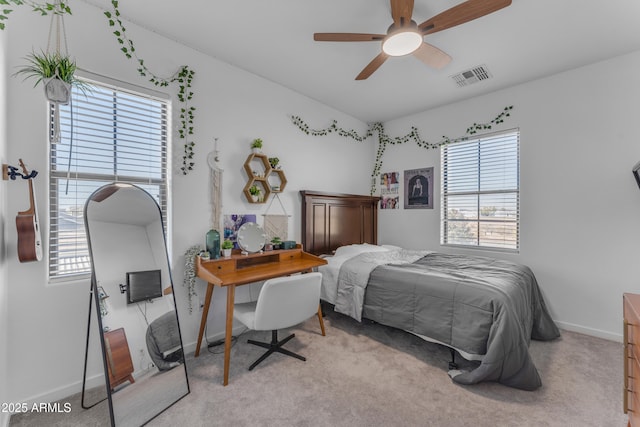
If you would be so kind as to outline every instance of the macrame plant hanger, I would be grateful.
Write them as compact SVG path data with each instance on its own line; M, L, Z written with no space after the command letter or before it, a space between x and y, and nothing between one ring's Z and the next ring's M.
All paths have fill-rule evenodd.
M71 85L61 80L57 68L54 76L43 80L45 94L48 100L53 106L53 128L50 134L50 143L58 143L60 139L60 128L59 105L66 105L70 102L71 94ZM56 0L54 11L51 15L51 19L46 52L47 57L54 55L56 59L69 56L68 51L66 33L63 13L58 13L61 9L60 0Z
M279 193L275 193L263 215L264 219L264 225L263 227L269 239L276 237L278 237L283 241L288 240L288 219L291 215L288 214L279 196ZM284 214L283 215L267 214L271 208L275 199L277 199Z

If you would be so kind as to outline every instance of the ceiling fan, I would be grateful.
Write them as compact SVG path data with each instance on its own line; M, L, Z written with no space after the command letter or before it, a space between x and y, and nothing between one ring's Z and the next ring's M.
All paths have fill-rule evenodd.
M439 69L447 65L451 60L450 56L433 45L424 42L424 36L456 26L476 19L508 6L512 3L512 0L468 0L453 7L437 15L418 25L412 18L414 0L390 0L393 21L386 34L346 33L314 33L314 41L350 42L371 41L380 41L382 51L361 71L355 80L365 80L374 72L391 56L401 56L412 54L429 66Z

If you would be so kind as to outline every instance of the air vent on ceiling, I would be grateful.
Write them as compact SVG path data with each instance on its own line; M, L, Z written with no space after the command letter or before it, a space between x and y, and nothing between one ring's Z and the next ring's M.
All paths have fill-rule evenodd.
M459 87L467 86L478 82L484 80L491 78L492 76L485 65L481 65L468 70L464 71L460 73L453 75L451 77Z

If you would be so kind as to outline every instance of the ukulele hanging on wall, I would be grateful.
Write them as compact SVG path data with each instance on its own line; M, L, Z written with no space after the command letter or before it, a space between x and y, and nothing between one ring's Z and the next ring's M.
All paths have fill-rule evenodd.
M30 206L28 210L19 212L16 217L16 224L18 236L18 257L20 262L40 261L42 257L42 245L39 226L38 222L37 211L32 182L37 174L37 171L28 172L27 168L20 158L19 163L23 171L22 178L28 180Z

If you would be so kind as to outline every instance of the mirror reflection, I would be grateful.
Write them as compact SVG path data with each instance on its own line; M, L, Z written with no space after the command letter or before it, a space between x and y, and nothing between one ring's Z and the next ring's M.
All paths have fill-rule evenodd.
M85 205L85 219L94 276L94 292L99 313L99 326L102 333L102 346L111 405L112 424L119 426L140 426L189 393L189 388L166 245L162 217L159 206L150 194L138 187L126 184L110 184L96 190Z

